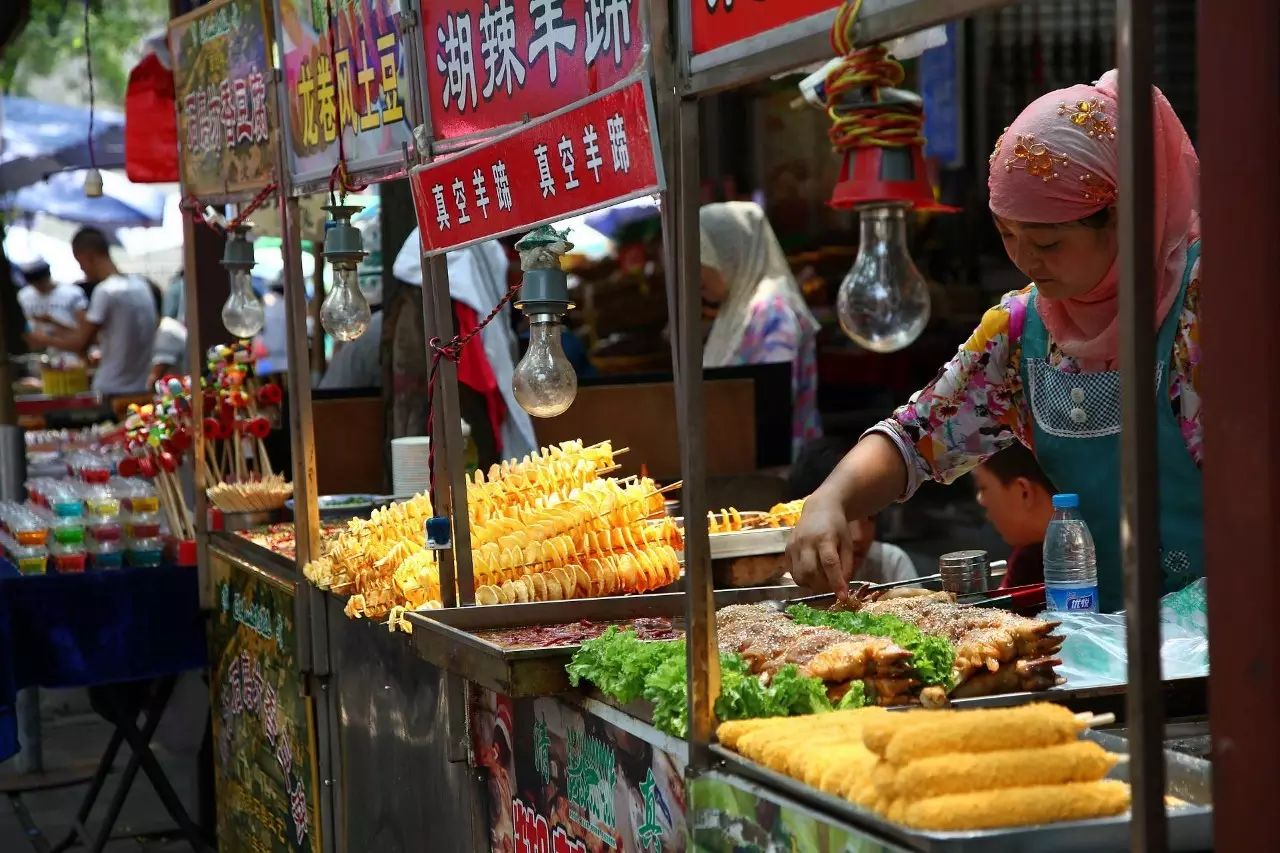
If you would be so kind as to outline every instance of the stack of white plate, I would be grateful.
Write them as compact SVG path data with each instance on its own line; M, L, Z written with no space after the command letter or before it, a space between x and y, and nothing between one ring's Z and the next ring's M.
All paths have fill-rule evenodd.
M407 496L427 491L429 487L429 454L430 438L425 435L392 439L391 446L393 485L393 494L397 496Z

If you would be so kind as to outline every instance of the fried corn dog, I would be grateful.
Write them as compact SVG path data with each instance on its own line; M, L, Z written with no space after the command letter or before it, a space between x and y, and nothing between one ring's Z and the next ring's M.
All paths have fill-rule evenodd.
M1048 703L1036 703L1020 707L961 711L939 718L937 711L904 712L931 716L932 725L902 728L892 736L884 753L885 760L900 766L916 760L952 753L987 752L1003 750L1052 746L1076 739L1081 728L1073 713L1065 707Z
M901 807L897 819L904 824L918 829L942 831L987 829L1112 816L1122 813L1130 806L1130 790L1127 784L1112 779L1059 785L1041 785L948 795L913 801ZM896 803L890 810L891 815L899 810Z
M900 767L883 763L873 776L878 785L888 796L919 799L983 790L1096 781L1103 778L1116 763L1117 758L1092 741L1076 741L1043 748L1006 750L981 753L952 753L914 761ZM883 772L884 768L889 768L888 785Z
M957 713L956 711L940 709L936 710L902 712L889 714L867 723L863 731L863 741L869 750L878 755L883 757L890 741L896 733L904 729L935 723L944 716Z
M717 736L720 743L725 747L736 751L738 742L744 735L757 730L767 728L789 718L761 718L759 719L736 720L720 723L717 729Z

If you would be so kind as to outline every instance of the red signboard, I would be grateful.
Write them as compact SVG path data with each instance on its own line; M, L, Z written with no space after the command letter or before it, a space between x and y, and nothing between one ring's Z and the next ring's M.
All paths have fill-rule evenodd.
M627 78L637 67L646 43L640 11L643 0L424 0L423 18L428 93L434 136L445 140L483 134L531 118L546 115L605 90Z
M662 186L651 100L645 82L637 80L462 152L413 169L410 176L424 253L432 254L584 213L612 203L660 191Z
M839 7L839 0L685 0L689 4L692 21L693 52L698 55L763 34L767 31Z

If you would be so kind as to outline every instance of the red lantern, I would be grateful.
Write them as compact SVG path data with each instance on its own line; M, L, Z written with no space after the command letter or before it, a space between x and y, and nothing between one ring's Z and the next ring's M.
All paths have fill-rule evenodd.
M161 63L155 53L148 53L130 73L125 96L125 162L127 178L137 183L178 181L178 145L174 79L172 72Z

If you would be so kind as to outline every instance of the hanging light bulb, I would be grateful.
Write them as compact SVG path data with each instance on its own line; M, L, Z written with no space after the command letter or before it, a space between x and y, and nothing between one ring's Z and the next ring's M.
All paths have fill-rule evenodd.
M512 388L517 404L534 417L550 418L565 412L575 400L577 388L577 375L564 352L561 340L563 316L574 306L569 300L567 275L560 269L559 256L572 247L560 232L545 226L532 232L516 244L525 272L516 308L524 312L531 322L529 347L514 371Z
M907 203L881 203L857 207L861 224L859 250L854 264L840 286L837 298L837 311L840 324L845 333L863 348L885 354L901 349L915 341L927 324L930 314L930 299L926 282L909 255L907 248L905 214Z
M577 385L576 371L566 357L561 340L562 325L559 316L552 314L535 314L530 317L530 339L528 349L515 369L513 376L513 390L516 401L526 412L536 417L548 418L561 414L569 408L576 397Z
M86 174L84 185L84 193L87 198L98 198L103 196L104 192L103 178L101 172L96 168L90 168Z
M255 263L253 248L246 236L252 224L244 223L233 228L225 246L222 264L229 272L229 295L222 309L221 315L225 327L233 335L239 338L250 338L258 334L264 326L264 306L252 287L251 270Z
M323 255L333 269L332 286L321 307L320 317L323 328L337 340L347 342L359 338L370 325L372 313L367 300L359 288L357 267L365 256L362 233L350 223L351 216L362 208L345 205L330 205L325 207L333 220L327 226Z

